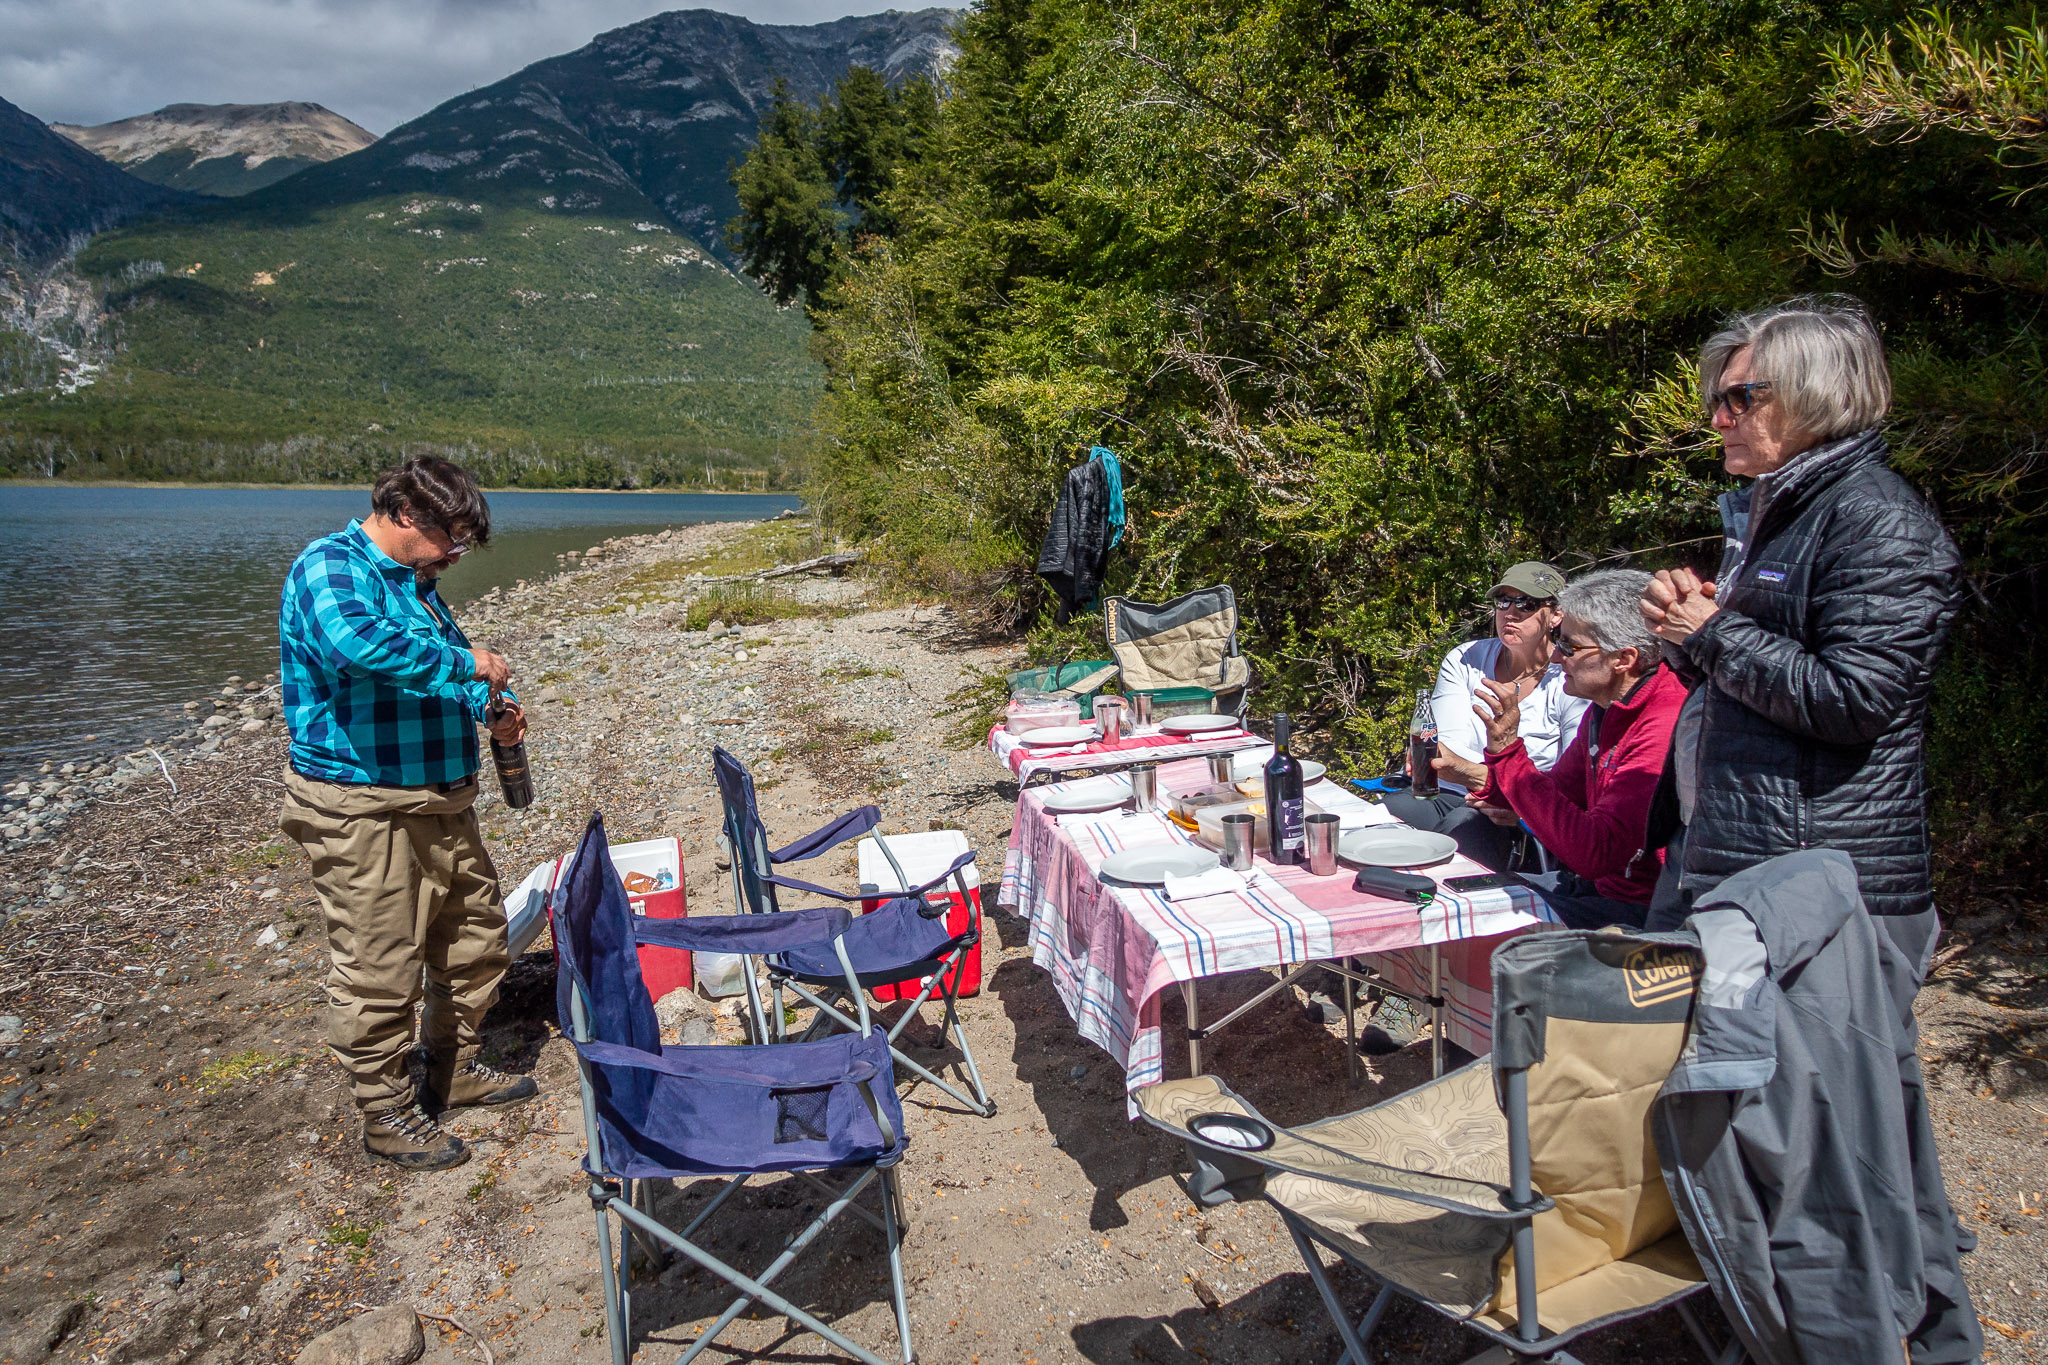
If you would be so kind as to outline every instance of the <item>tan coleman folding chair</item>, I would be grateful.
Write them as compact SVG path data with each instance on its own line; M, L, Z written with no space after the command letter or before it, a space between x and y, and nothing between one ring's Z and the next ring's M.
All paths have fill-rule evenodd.
M1217 712L1241 715L1250 679L1250 664L1238 650L1238 612L1232 587L1220 585L1191 592L1162 604L1141 603L1118 597L1104 599L1105 631L1108 646L1121 669L1125 692L1197 687L1216 693Z
M1686 1301L1708 1287L1676 1219L1649 1133L1648 1110L1681 1052L1701 959L1692 936L1562 931L1526 936L1499 947L1494 957L1495 1054L1368 1109L1290 1129L1276 1127L1211 1075L1167 1082L1137 1092L1145 1118L1186 1141L1195 1165L1188 1192L1201 1206L1262 1197L1279 1210L1346 1348L1339 1365L1373 1365L1367 1345L1394 1294L1407 1295L1466 1325L1493 1343L1478 1361L1577 1360L1566 1348L1587 1333L1674 1305L1709 1360L1728 1365L1744 1359L1739 1341L1715 1346ZM1350 1317L1325 1272L1323 1250L1359 1266L1380 1286L1362 1319Z

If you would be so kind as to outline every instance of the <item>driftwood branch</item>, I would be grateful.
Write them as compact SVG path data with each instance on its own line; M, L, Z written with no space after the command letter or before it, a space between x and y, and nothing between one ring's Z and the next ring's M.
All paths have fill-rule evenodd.
M716 584L751 581L755 582L805 573L824 571L836 576L865 558L865 551L852 551L824 555L795 564L783 565L749 574L732 575L694 580L697 584Z

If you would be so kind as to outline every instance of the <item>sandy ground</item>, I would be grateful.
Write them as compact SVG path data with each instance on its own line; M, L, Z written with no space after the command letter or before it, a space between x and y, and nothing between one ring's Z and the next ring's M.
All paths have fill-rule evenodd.
M322 935L301 857L273 829L284 743L274 720L246 733L236 724L208 752L178 751L168 781L130 782L78 812L61 834L0 855L0 1012L0 1052L0 1361L279 1362L362 1306L405 1300L483 1335L498 1361L607 1359L592 1217L584 1192L575 1065L553 1022L553 969L545 939L515 965L487 1028L493 1055L540 1080L541 1098L521 1108L453 1116L477 1158L453 1171L410 1178L365 1158L345 1088L321 1046ZM1007 651L961 638L943 608L875 596L856 579L801 580L783 595L824 613L752 625L714 645L686 619L703 574L802 553L788 527L692 528L625 543L469 612L471 635L510 653L535 719L531 750L542 797L524 814L487 800L484 821L507 883L569 846L593 809L603 810L615 841L670 832L682 838L693 911L727 911L728 884L714 865L709 745L723 742L755 766L773 834L794 837L851 805L879 801L887 830L964 829L994 886L1016 789L985 754L943 747L946 698L976 670L1010 663ZM1076 1033L1012 916L990 913L982 992L963 1004L965 1023L999 1113L976 1119L923 1086L908 1091L907 1263L917 1353L927 1363L1334 1361L1338 1344L1277 1221L1262 1205L1197 1213L1174 1181L1181 1153L1125 1119L1120 1073ZM1921 1001L1947 1168L1957 1205L1983 1241L1969 1268L1995 1361L2039 1360L2048 1327L2043 1295L2048 957L1990 906L1962 926L1982 943L1944 966ZM1346 1082L1342 1036L1282 997L1215 1042L1213 1069L1284 1122L1355 1108L1423 1078L1426 1045L1370 1060L1358 1085ZM790 1296L888 1357L895 1351L878 1235L844 1219L782 1281ZM643 1271L634 1296L637 1360L671 1360L729 1297L703 1275L675 1266ZM778 1179L724 1210L712 1245L749 1269L768 1260L814 1200L804 1186ZM835 1355L773 1313L745 1317L706 1358L810 1362ZM1397 1306L1381 1334L1389 1360L1461 1361L1477 1342L1422 1310ZM1668 1315L1602 1338L1581 1353L1590 1362L1697 1360ZM430 1323L428 1361L482 1360L471 1333ZM711 1185L681 1182L656 1196L665 1216L700 1207ZM1256 974L1206 984L1204 1010L1250 995ZM821 880L853 882L851 850L810 865Z

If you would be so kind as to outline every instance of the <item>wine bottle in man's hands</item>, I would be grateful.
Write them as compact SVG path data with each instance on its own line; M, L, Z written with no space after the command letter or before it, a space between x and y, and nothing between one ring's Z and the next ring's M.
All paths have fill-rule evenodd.
M1269 858L1278 865L1302 862L1305 854L1305 812L1303 771L1299 762L1290 754L1291 722L1288 713L1277 713L1274 719L1275 752L1265 765L1264 778L1269 827Z
M534 795L524 740L510 745L503 744L493 734L490 742L493 760L496 767L505 804L511 809L521 809L531 805ZM486 709L487 720L493 725L504 714L505 704L494 692Z

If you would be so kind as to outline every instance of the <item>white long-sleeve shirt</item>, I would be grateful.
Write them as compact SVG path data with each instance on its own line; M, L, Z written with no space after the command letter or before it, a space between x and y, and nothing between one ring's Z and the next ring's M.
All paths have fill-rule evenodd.
M1491 679L1502 647L1498 638L1488 638L1452 648L1442 662L1432 702L1440 747L1469 762L1484 762L1486 729L1474 710L1482 680ZM1548 665L1530 695L1521 701L1518 730L1532 763L1540 770L1549 770L1573 739L1589 702L1563 693L1564 670L1553 661ZM1468 790L1461 784L1440 778L1443 789L1461 793Z

